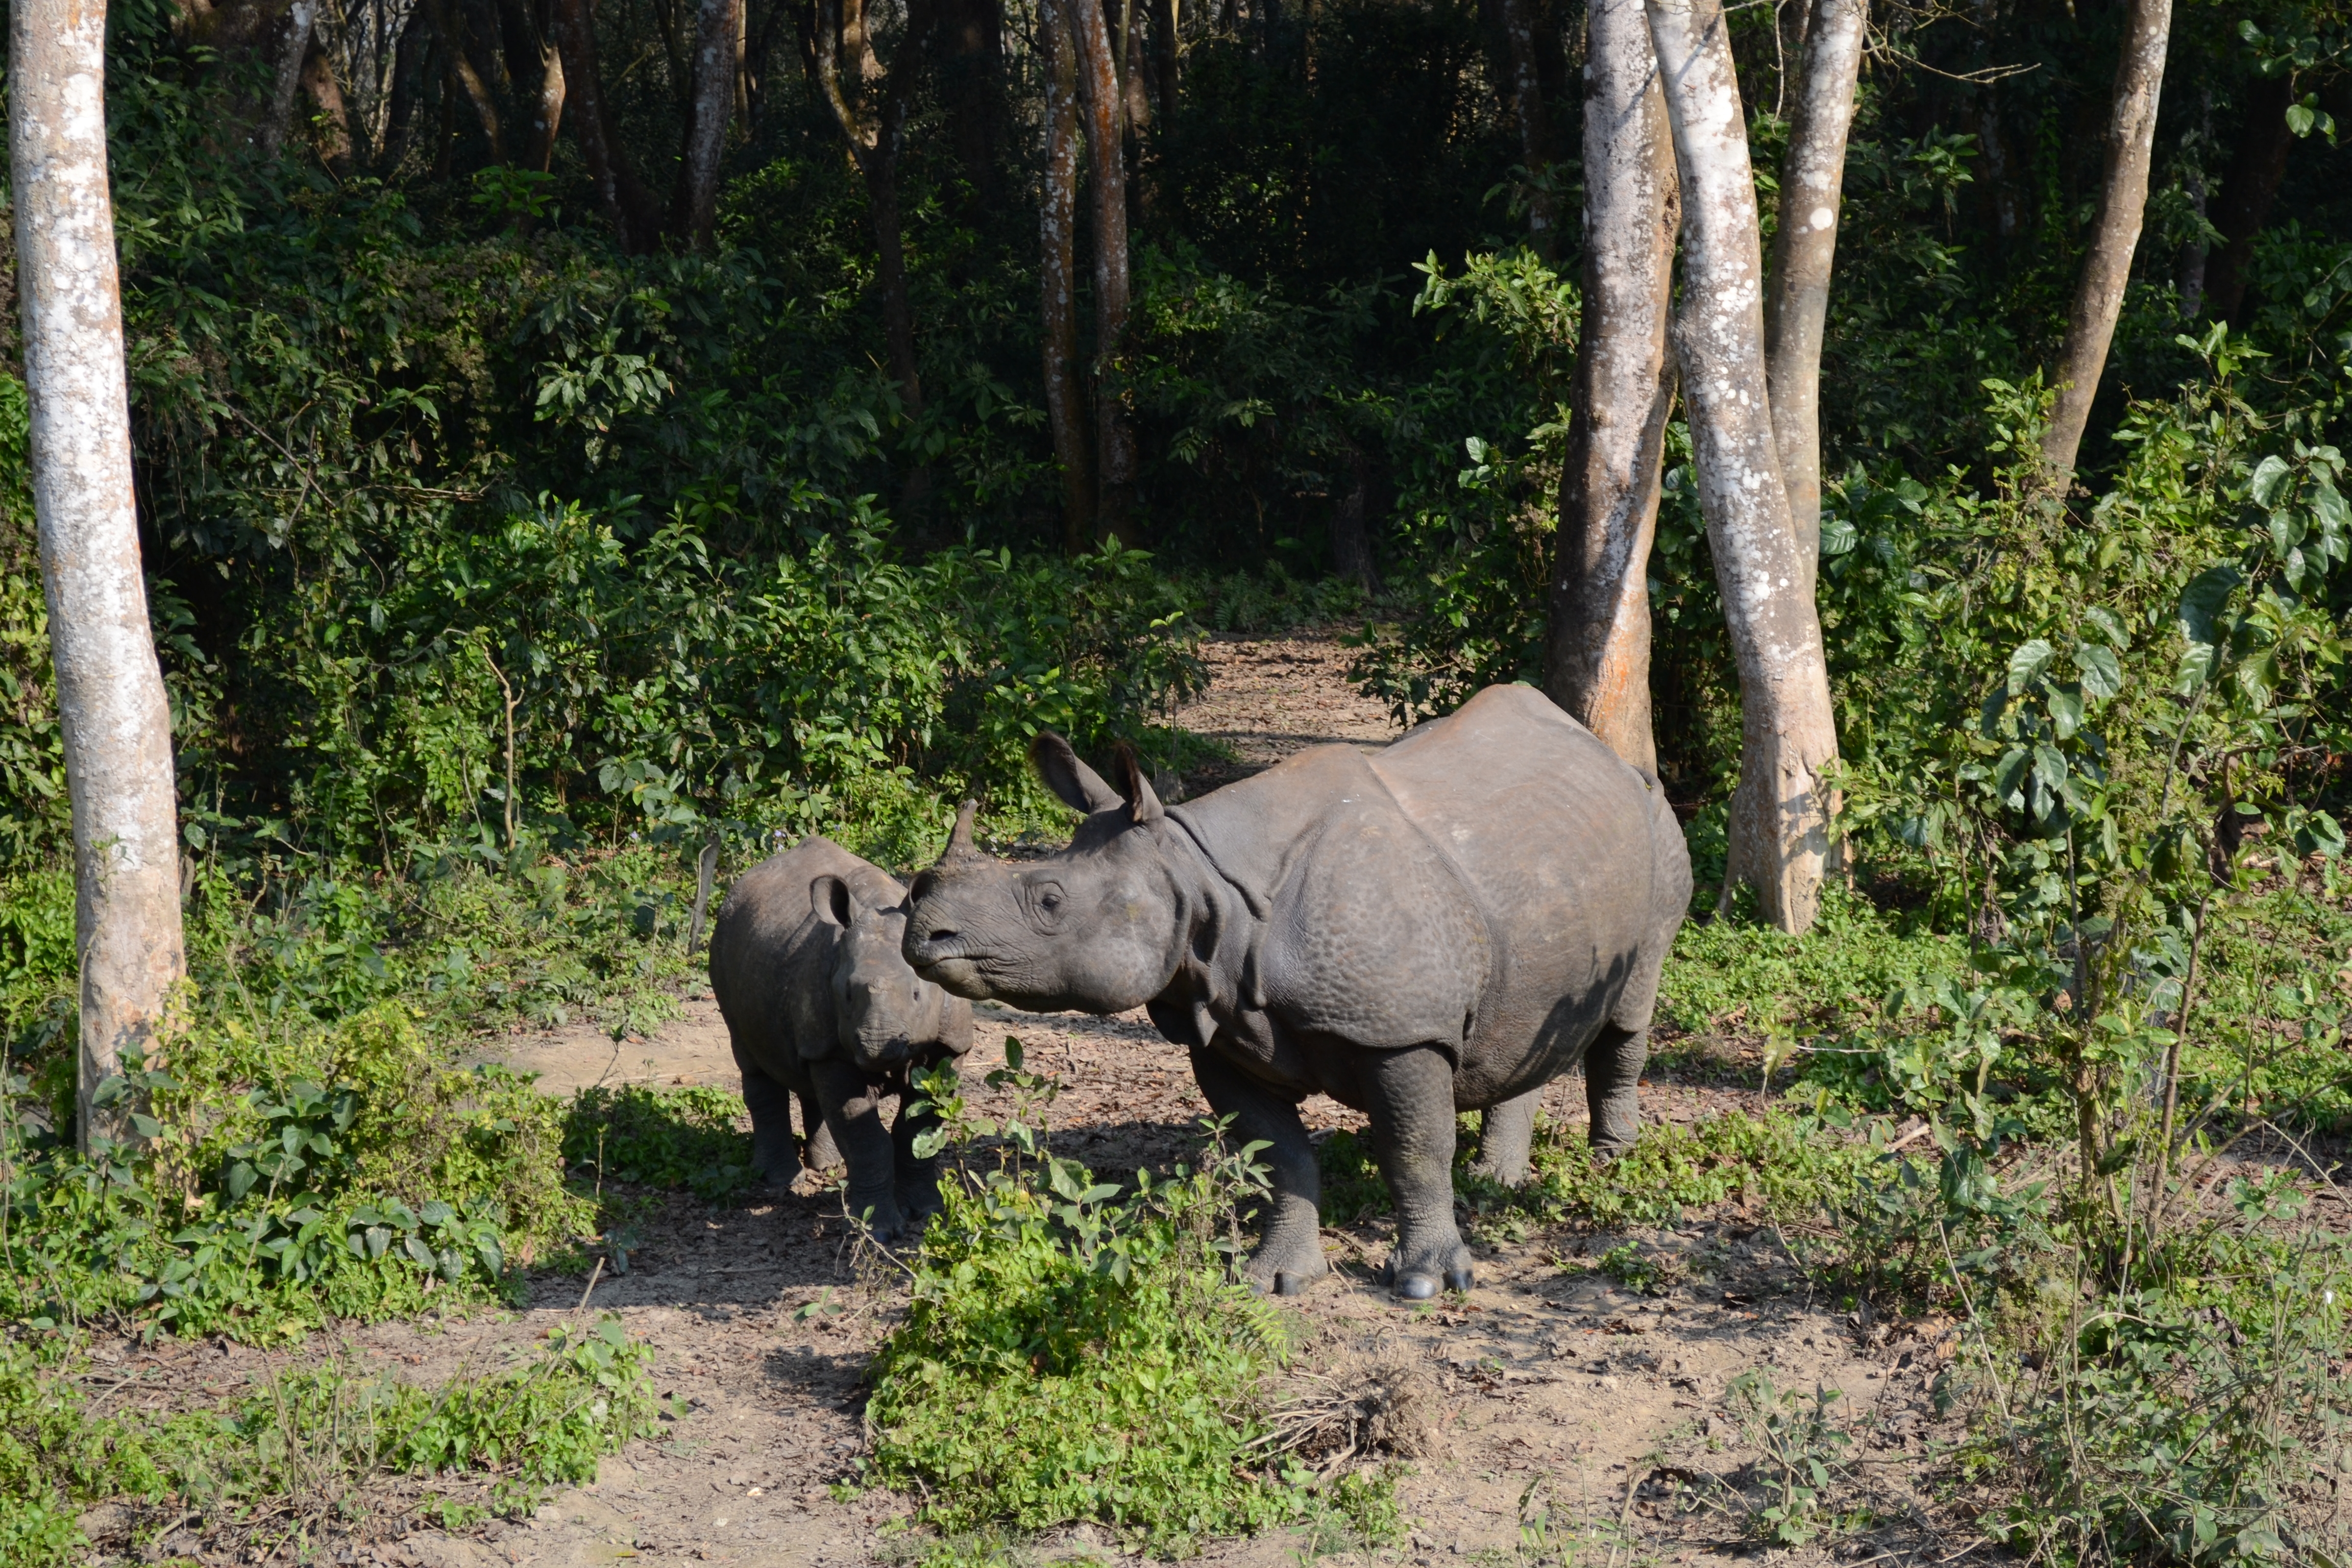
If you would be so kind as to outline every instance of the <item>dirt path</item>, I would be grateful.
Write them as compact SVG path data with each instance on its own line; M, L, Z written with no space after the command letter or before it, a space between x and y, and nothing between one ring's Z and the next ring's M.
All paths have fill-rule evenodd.
M1897 1341L1814 1296L1770 1228L1728 1205L1675 1230L1599 1237L1562 1227L1483 1250L1476 1289L1441 1304L1400 1308L1370 1279L1393 1234L1384 1221L1325 1233L1338 1272L1297 1305L1295 1384L1402 1360L1433 1371L1444 1401L1443 1452L1415 1463L1400 1485L1409 1535L1377 1558L1412 1564L1509 1559L1521 1547L1521 1507L1549 1510L1551 1528L1626 1535L1627 1563L1695 1562L1743 1552L1736 1521L1719 1510L1682 1514L1664 1495L1741 1463L1722 1400L1731 1379L1761 1367L1783 1387L1839 1389L1848 1421L1860 1417L1882 1529L1860 1557L1937 1541L1907 1484L1929 1415L1927 1384L1948 1349L1931 1328ZM658 1384L691 1410L667 1442L635 1444L588 1485L555 1496L532 1521L459 1536L422 1529L356 1560L430 1565L588 1564L638 1559L843 1566L890 1560L893 1503L880 1495L833 1500L862 1448L860 1375L887 1300L858 1281L835 1192L799 1190L743 1209L717 1210L677 1194L652 1202L626 1275L600 1281L592 1300L658 1348ZM1007 1034L1024 1040L1031 1066L1062 1073L1054 1147L1109 1174L1197 1157L1202 1101L1182 1052L1132 1016L1028 1016L983 1005L981 1043L966 1078L980 1114L992 1113L982 1075L1001 1061ZM1249 771L1326 738L1375 744L1393 734L1380 710L1344 686L1345 651L1325 639L1225 640L1212 648L1217 680L1184 721L1226 742ZM590 1030L496 1044L552 1092L613 1079L733 1085L724 1031L706 994L686 997L683 1019L621 1046ZM515 1354L580 1308L582 1280L544 1279L526 1309L432 1328L396 1324L349 1336L353 1355L421 1377L452 1376ZM1679 1281L1658 1298L1623 1291L1588 1267L1590 1258L1630 1239ZM1686 1121L1747 1098L1717 1088L1647 1084L1645 1115ZM1212 1549L1208 1563L1270 1567L1302 1560L1306 1542L1273 1535ZM1101 1556L1108 1544L1084 1529L1040 1545L1046 1556ZM1555 1084L1546 1114L1580 1122L1581 1082ZM1305 1108L1317 1131L1358 1124L1356 1114L1320 1099Z

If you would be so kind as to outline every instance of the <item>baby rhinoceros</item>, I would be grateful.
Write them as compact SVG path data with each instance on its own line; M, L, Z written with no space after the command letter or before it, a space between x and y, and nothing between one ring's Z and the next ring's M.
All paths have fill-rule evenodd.
M902 955L906 889L885 872L821 837L812 837L741 875L719 910L711 939L709 970L715 997L728 1026L753 1129L755 1167L771 1182L789 1183L803 1152L817 1165L826 1132L847 1166L846 1208L885 1239L898 1238L939 1207L936 1162L916 1157L913 1142L930 1116L912 1110L920 1099L909 1085L909 1072L961 1058L972 1043L971 1005L917 977ZM884 1125L882 1101L894 1093L901 1101L895 1125ZM798 1100L805 1144L795 1142L788 1110Z

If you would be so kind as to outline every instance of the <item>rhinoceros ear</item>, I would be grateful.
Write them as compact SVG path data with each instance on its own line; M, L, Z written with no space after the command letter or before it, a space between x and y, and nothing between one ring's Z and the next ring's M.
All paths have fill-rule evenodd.
M1165 812L1149 780L1148 773L1130 746L1122 742L1117 748L1117 768L1125 788L1124 793L1131 821L1138 826L1161 819Z
M1040 732L1032 744L1032 757L1047 784L1060 799L1076 809L1089 815L1121 805L1121 796L1079 758L1065 739L1050 731Z
M810 888L812 910L820 921L845 929L853 924L856 911L855 897L847 883L841 877L824 875L813 879Z

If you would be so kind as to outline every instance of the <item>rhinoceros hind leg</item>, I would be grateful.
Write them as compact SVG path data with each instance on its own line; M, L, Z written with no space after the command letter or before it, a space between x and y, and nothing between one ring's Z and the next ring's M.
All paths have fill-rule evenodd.
M1483 1110L1477 1154L1470 1170L1507 1187L1517 1187L1527 1180L1534 1120L1542 1092L1539 1089Z
M1244 1275L1258 1291L1287 1296L1299 1295L1328 1271L1319 1235L1319 1171L1295 1100L1253 1079L1203 1047L1190 1051L1197 1081L1218 1116L1233 1118L1231 1135L1237 1144L1263 1142L1271 1146L1261 1153L1268 1168L1272 1189L1268 1205L1261 1215L1261 1240L1244 1268Z
M1595 1154L1605 1162L1631 1151L1637 1140L1640 1125L1638 1086L1647 1058L1647 1031L1633 1032L1610 1026L1595 1039L1585 1058L1591 1145Z
M1444 1289L1467 1289L1473 1282L1472 1258L1454 1222L1452 1167L1455 1143L1453 1066L1445 1055L1431 1046L1367 1054L1362 1080L1367 1090L1375 1155L1395 1199L1399 1222L1398 1241L1388 1266L1387 1277L1396 1296L1407 1300L1428 1300Z
M752 1125L751 1167L763 1181L779 1185L790 1184L795 1176L800 1159L791 1120L792 1093L783 1086L756 1068L746 1068L742 1071L742 1094Z

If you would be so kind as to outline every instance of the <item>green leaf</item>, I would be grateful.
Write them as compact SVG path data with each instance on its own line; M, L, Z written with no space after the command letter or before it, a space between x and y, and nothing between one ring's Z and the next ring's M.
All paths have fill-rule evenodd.
M2123 677L2116 653L2108 647L2087 642L2077 642L2074 651L2074 658L2084 695L2095 702L2110 700L2119 693L2123 683Z
M2011 696L2021 695L2030 684L2040 676L2054 656L2054 648L2047 639L2034 638L2021 646L2011 657L2008 666L2008 691Z
M2176 617L2185 639L2194 645L2218 646L2222 637L2218 620L2234 589L2244 580L2233 566L2222 565L2209 569L2192 581L2181 595Z
M2084 702L2082 691L2074 685L2053 686L2049 692L2046 705L2054 729L2061 740L2072 738L2081 727L2084 716Z
M2083 618L2085 626L2098 635L2111 647L2119 652L2127 650L2130 645L2129 634L2119 617L2112 611L2103 606L2093 606L2084 610Z
M2251 480L2250 492L2254 503L2266 509L2274 505L2279 496L2292 479L2293 470L2284 459L2274 454L2264 458L2257 467Z

